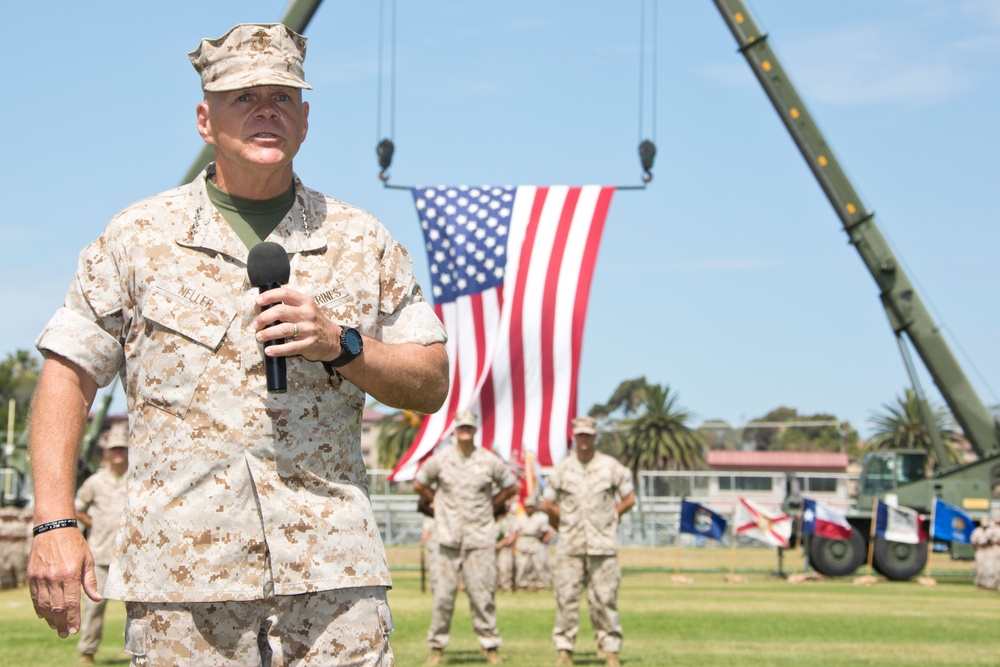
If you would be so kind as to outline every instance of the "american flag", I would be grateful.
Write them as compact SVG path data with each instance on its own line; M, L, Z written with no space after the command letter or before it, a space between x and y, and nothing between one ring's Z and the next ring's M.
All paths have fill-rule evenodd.
M447 329L451 377L450 394L442 410L425 418L415 442L397 464L390 479L411 480L420 464L452 430L454 413L470 408L481 417L476 442L512 462L523 462L522 451L530 451L542 466L554 465L565 457L577 404L577 382L588 297L602 232L614 188L595 186L459 187L413 188L413 195L426 242L435 310Z

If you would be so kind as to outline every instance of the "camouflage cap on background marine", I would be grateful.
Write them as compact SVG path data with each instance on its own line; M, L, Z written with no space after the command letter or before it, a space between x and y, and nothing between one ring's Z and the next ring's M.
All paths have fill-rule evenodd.
M264 85L277 85L305 89L313 88L304 81L303 63L306 50L306 38L282 24L238 24L218 39L203 39L198 48L188 54L193 65L201 76L203 90L209 92L223 92Z
M593 417L578 417L573 420L573 434L597 434L596 421Z
M467 410L463 411L456 412L454 424L456 428L462 426L467 426L478 427L478 417L474 412Z

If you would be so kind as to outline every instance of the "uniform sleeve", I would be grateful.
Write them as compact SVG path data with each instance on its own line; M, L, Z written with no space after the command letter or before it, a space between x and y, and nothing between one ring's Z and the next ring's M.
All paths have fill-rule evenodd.
M616 475L615 484L618 490L620 497L624 497L634 492L634 485L632 479L631 471L626 467L616 462Z
M437 480L440 470L440 456L434 454L425 461L418 471L414 480L425 486L431 487Z
M557 501L558 491L561 485L561 478L558 470L555 470L548 478L546 482L546 487L541 497L554 503Z
M423 296L422 292L413 275L411 258L406 249L385 232L386 242L380 263L381 291L379 304L380 316L378 326L378 338L387 344L414 343L425 345L446 342L447 336L443 325Z
M59 309L36 340L36 348L43 353L53 353L63 356L80 367L101 386L107 385L118 372L124 361L124 328L122 284L117 264L106 238L103 236L81 251L77 272L68 292L63 307Z
M93 485L91 482L92 477L87 479L81 486L76 495L74 503L74 508L77 512L86 513L93 504L95 496Z
M498 455L493 455L495 456L493 480L502 490L517 483L517 479L508 466Z

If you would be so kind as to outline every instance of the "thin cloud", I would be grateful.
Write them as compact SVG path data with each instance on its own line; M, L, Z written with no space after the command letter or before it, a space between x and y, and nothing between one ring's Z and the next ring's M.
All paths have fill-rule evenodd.
M934 103L959 96L973 89L983 76L963 60L952 55L958 48L955 44L939 43L930 52L922 42L900 40L877 25L851 28L793 43L788 47L791 76L802 83L808 97L828 104L857 105L892 102L919 103Z

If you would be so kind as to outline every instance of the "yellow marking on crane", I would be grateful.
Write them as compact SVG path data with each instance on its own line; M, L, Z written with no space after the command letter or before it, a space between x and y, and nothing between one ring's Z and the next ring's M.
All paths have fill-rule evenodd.
M856 207L851 203L846 204L846 209L848 213L853 214L856 212Z
M770 62L765 60L766 61L763 61L761 65L763 70L767 72L771 71L771 66Z
M789 110L790 115L793 119L797 119L800 115L798 109L793 107Z
M825 156L821 155L819 156L818 157L818 162L820 165L825 167L828 163L828 162Z
M744 21L744 17L742 13L738 12L734 15L734 19L738 24L742 24Z

